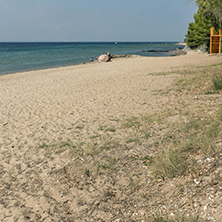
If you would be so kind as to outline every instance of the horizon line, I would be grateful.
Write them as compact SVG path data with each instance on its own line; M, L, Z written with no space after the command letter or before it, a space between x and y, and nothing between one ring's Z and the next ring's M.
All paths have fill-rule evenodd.
M158 43L165 42L163 43L170 42L168 43L172 42L172 43L176 42L180 43L178 42L185 42L183 41L0 41L0 43L117 43L115 42L120 43Z

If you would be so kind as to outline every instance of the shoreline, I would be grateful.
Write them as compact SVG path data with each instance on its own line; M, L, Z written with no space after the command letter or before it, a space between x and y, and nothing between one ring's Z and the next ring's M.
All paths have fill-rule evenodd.
M152 59L165 58L171 58L176 57L185 56L189 53L206 53L204 52L198 52L194 50L188 50L188 51L181 49L179 49L175 51L170 51L171 53L175 53L174 54L167 56L159 56L161 57L155 56L150 56L134 55L128 54L114 55L112 55L116 57L112 59L111 63L114 62L121 60L129 59L142 58ZM23 71L0 74L0 78L4 76L13 75L24 73L36 72L40 71L55 70L59 69L75 67L92 65L99 64L106 64L108 63L91 62L84 62L82 63L81 63L70 65L54 67L45 68L39 69L35 69ZM212 55L214 56L220 56L219 53L218 55ZM206 55L209 56L213 56L209 54L208 54ZM107 62L109 63L111 62Z
M144 57L153 58L158 57L156 58L163 57L170 57L184 55L186 54L186 51L182 51L184 50L179 48L176 50L172 51L168 51L166 52L171 53L170 55L166 56L147 56L132 54L126 54L112 55L114 58L111 59L113 60L126 58L133 57ZM76 66L80 65L84 65L93 63L94 62L90 62L86 61L88 62L84 62L73 64L73 65L55 66L45 68L25 70L19 71L17 71L5 73L0 74L0 76L5 75L16 74L18 73L29 72L41 70L44 70L63 67ZM150 51L154 51L156 53L165 52L167 51L150 50Z

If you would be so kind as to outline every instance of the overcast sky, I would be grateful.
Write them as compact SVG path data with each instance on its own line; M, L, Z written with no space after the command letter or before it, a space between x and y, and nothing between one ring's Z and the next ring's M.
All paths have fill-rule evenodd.
M197 9L193 2L186 0L96 0L0 0L0 42L11 41L180 41L184 40L189 22L193 22L193 15Z

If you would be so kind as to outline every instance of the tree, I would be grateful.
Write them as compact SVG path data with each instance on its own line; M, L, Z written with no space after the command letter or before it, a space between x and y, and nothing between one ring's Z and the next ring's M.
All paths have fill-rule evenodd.
M215 27L216 28L221 28L222 26L222 0L195 0L196 3L200 10L201 9L202 9L205 15L210 18L211 25Z
M202 8L199 8L197 12L197 13L194 14L194 22L189 23L189 25L187 33L185 36L187 37L186 40L187 45L194 49L205 44L208 48L210 44L210 21L209 19L205 14Z

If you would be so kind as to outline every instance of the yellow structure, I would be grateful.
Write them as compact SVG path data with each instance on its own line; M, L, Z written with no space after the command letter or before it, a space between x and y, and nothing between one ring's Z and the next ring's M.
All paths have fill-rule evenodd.
M211 29L210 45L210 54L219 53L221 53L221 43L222 31L221 29L217 32L216 33L213 27Z

